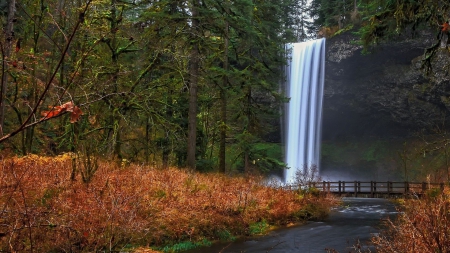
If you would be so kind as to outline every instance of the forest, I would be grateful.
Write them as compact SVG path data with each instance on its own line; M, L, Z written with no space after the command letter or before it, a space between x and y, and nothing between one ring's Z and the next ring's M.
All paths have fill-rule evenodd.
M223 172L227 169L247 169L258 160L258 167L264 170L283 167L278 146L273 141L280 114L280 104L286 100L278 89L282 74L281 69L285 60L283 44L297 40L300 24L296 22L303 3L296 1L204 1L112 1L3 1L2 67L1 117L1 149L3 154L38 154L55 155L67 152L82 153L89 156L100 156L122 161L154 164L166 168L170 165L194 168L204 172L216 168Z
M3 31L1 40L2 64L2 77L0 97L0 148L3 154L25 155L30 154L58 155L67 152L130 162L195 168L200 171L248 171L252 168L264 172L283 168L280 140L282 105L289 101L280 86L284 79L283 67L286 61L285 44L321 37L329 37L352 28L361 38L361 42L368 50L375 44L403 31L433 27L446 22L449 7L447 3L378 0L330 1L315 0L309 4L304 0L264 1L239 0L235 1L130 1L115 0L67 1L4 1L0 4Z

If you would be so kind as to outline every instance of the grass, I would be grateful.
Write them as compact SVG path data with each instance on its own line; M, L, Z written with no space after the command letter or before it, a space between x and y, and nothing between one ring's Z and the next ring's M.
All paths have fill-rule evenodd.
M261 183L261 178L252 176L244 177L232 177L219 174L201 174L182 169L172 168L161 170L145 166L131 164L124 166L109 162L99 161L95 174L87 184L78 173L75 181L70 180L72 171L70 155L54 157L43 157L33 155L21 158L14 157L0 161L0 252L110 252L114 251L129 252L154 252L156 248L170 253L202 245L218 240L234 240L236 237L262 233L270 226L287 224L305 220L304 216L298 215L304 208L308 208L308 213L316 208L323 215L334 202L332 198L316 196L287 190L279 187L268 187Z
M171 245L167 245L167 246L157 249L165 253L172 253L185 251L193 249L200 247L209 246L212 244L211 242L205 239L201 240L203 241L195 242L188 241L182 242L181 242Z

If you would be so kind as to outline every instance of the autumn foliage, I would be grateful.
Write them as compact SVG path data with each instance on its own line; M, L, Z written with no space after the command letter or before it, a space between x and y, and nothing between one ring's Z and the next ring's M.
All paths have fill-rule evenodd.
M422 199L407 200L401 207L400 213L396 219L386 221L386 226L381 233L371 239L377 248L377 252L382 253L407 252L436 253L434 252L450 252L450 193L447 189L444 193L430 192L432 193Z
M220 239L220 233L226 231L233 235L250 235L249 227L253 224L262 221L272 224L285 224L302 220L315 215L304 211L304 207L314 205L327 210L329 202L323 197L304 194L276 187L264 186L258 177L232 177L215 174L200 174L172 168L161 170L138 165L116 164L101 162L95 175L89 183L84 183L78 176L76 181L70 180L72 168L72 156L68 154L58 157L45 157L31 156L7 159L0 162L0 252L67 252L128 251L130 246L136 247L161 246L176 242Z

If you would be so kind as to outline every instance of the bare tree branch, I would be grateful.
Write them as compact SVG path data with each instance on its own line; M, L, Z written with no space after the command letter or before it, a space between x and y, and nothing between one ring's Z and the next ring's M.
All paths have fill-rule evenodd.
M71 35L68 40L64 49L62 53L59 61L51 77L47 83L45 88L33 109L25 121L17 129L10 133L0 138L0 143L1 143L14 136L22 131L27 128L40 123L48 119L44 118L40 120L33 123L29 124L28 123L36 112L38 108L44 99L50 87L64 60L64 58L74 37L80 26L84 21L84 17L92 0L89 0L86 4L85 8L79 15L79 17Z

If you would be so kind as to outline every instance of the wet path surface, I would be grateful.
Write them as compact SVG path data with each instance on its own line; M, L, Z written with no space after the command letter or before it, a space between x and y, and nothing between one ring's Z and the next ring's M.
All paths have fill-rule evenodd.
M394 205L387 200L383 199L349 198L343 198L343 205L333 210L329 218L323 222L311 222L305 225L277 230L272 232L268 235L243 241L238 241L230 243L219 244L206 248L188 251L190 253L213 253L217 252L228 253L239 253L243 252L250 253L262 252L279 253L288 253L292 252L301 253L316 253L329 252L325 249L333 249L341 253L351 252L351 249L358 240L365 246L370 239L372 233L377 233L381 220L389 216L395 218L396 212Z

